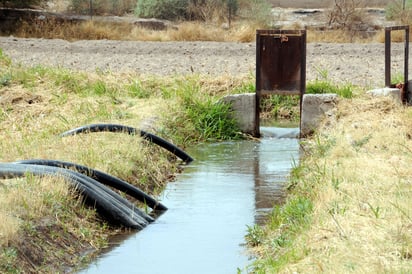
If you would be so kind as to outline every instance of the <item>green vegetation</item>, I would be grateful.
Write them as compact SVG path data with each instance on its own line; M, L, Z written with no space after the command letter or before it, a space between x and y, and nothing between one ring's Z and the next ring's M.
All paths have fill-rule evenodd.
M264 0L241 0L239 6L241 7L239 12L239 16L243 18L248 18L251 22L266 28L273 25L273 15L271 11L272 7L268 1Z
M397 85L395 84L403 83L405 82L404 75L405 74L398 72L400 73L394 73L391 77L391 84Z
M264 236L264 232L261 226L260 226L256 224L252 226L247 226L247 233L245 237L247 244L253 247L257 246L261 244Z
M263 116L261 118L265 119L286 120L298 122L300 113L299 106L300 96L274 95L269 95L262 97L260 108ZM328 77L328 71L323 69L318 69L319 77L312 81L307 82L306 87L306 94L323 94L332 93L344 98L352 98L356 89L357 88L350 84L335 84L330 81Z
M306 93L311 94L322 94L333 93L338 95L344 98L351 98L353 95L353 91L354 87L351 84L339 85L332 84L330 81L322 80L315 80L315 81L308 83L306 91Z
M294 122L298 122L300 113L299 106L300 96L275 95L263 96L260 103L260 107L262 116L261 118L265 120L270 120L274 119L278 121L281 120L288 120Z
M333 93L338 95L344 98L351 98L353 95L354 87L350 83L344 84L334 84L329 80L328 75L327 69L317 68L318 76L314 81L307 83L306 93L311 94L320 94Z
M389 20L399 21L404 24L411 24L412 22L412 1L410 0L394 0L396 1L392 1L387 5L386 10L386 18Z
M46 4L47 2L47 0L15 0L11 1L7 0L0 0L0 6L10 7L19 8L23 8L37 5Z
M162 19L173 20L182 19L187 17L187 9L189 4L189 0L139 0L136 8L135 13L138 17L149 18L157 18Z
M247 1L245 0L213 0L209 1L187 0L139 0L134 13L139 17L148 18L157 18L171 20L177 20L181 19L192 20L197 20L209 22L215 21L220 22L228 20L230 24L237 14L242 18L246 18L251 21L262 25L269 26L272 20L271 7L268 1L262 0Z
M105 15L109 14L114 15L123 15L131 12L135 8L137 0L77 0L71 0L69 7L68 7L70 11L80 14L89 14L92 12L93 15Z
M190 140L191 142L208 141L215 141L233 139L240 139L242 136L235 120L230 118L230 106L225 104L213 101L209 99L201 100L203 99L192 99L186 98L190 100L185 100L182 105L184 108L186 114L180 117L177 115L173 119L176 125L173 129L172 136L180 136L184 134L186 140Z

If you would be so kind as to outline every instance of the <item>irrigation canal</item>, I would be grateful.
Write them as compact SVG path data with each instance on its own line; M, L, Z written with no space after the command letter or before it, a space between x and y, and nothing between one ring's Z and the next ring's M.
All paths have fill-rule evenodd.
M246 253L245 240L248 226L264 222L266 213L276 204L281 202L284 197L282 190L293 164L299 161L299 146L296 137L299 129L271 128L261 128L261 132L264 137L257 141L226 142L210 144L202 144L187 152L195 159L175 181L168 184L160 199L169 209L153 223L137 233L122 236L112 242L110 249L80 273L94 274L117 273L162 274L210 273L219 274L236 273L240 270L245 270L253 261L253 257Z

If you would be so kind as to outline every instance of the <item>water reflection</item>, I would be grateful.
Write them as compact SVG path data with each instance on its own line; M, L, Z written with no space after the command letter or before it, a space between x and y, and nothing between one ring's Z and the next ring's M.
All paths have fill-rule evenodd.
M169 183L161 198L162 203L169 207L168 211L143 230L130 236L110 252L104 255L82 273L189 273L236 273L238 268L243 269L252 262L244 246L244 238L248 226L264 220L264 214L283 199L282 190L293 161L298 161L298 139L280 139L267 137L257 141L229 142L199 145L188 153L197 160L188 166L175 182Z

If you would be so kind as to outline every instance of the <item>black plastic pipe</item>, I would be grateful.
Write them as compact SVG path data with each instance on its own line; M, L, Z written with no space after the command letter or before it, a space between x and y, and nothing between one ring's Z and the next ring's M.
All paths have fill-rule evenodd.
M74 169L78 172L90 177L105 185L107 185L123 192L135 198L141 202L144 203L154 210L164 211L168 208L162 204L152 197L141 190L135 186L128 183L116 177L110 175L106 173L77 164L73 163L56 160L42 159L31 159L29 160L24 160L13 162L19 164L24 164L43 165L50 166L59 167L67 169Z
M139 134L143 138L162 147L171 152L178 157L184 161L184 162L189 163L194 159L185 152L176 146L165 140L155 135L132 127L116 124L90 124L73 129L65 132L60 135L62 137L74 135L81 133L98 132L122 132L127 133L131 135L135 135Z
M107 218L109 222L114 222L115 224L137 229L141 229L148 225L149 221L152 220L150 216L145 216L146 214L142 212L131 203L119 195L95 180L82 174L66 169L56 167L41 165L20 164L6 163L0 163L0 178L7 178L24 177L29 173L38 176L60 176L72 184L76 190L84 196L88 202L91 202L101 214Z

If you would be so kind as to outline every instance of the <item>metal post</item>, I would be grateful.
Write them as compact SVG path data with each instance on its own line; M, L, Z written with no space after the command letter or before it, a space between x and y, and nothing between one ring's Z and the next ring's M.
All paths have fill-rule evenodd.
M409 30L410 30L409 26L395 26L391 27L386 27L385 30L385 87L393 87L391 80L391 31L396 31L403 30L405 31L404 56L404 80L401 86L401 98L404 103L408 103L410 99L409 89L408 85L409 79L408 71L409 61Z
M386 28L385 31L385 85L386 87L390 87L391 83L391 65L390 67L391 59L391 30L388 28Z
M404 103L409 103L410 97L409 84L408 86L409 78L409 72L408 68L409 64L409 26L406 26L405 29L405 51L404 70L404 90L405 94L403 99Z
M90 9L90 19L94 18L93 17L93 0L90 0L89 4L90 3L89 5Z
M260 33L258 30L256 33L256 67L255 84L256 96L255 101L256 99L255 116L255 137L259 138L260 136L260 108L261 88L261 82L260 80L261 76L260 67L261 51L259 50L261 47Z

